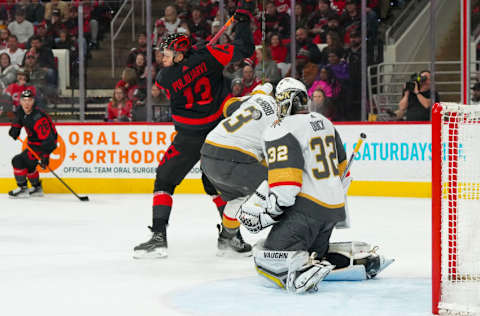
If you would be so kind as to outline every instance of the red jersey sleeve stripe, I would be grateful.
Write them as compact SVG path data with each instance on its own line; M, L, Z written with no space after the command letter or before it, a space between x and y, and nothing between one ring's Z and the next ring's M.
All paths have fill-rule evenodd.
M166 92L167 99L171 100L170 99L170 91L162 86L156 81L155 82L156 86L160 89Z
M270 188L280 186L286 186L288 185L301 187L302 185L301 183L289 181L284 181L286 182L282 182L270 183L269 186Z
M228 97L222 102L222 103L219 109L213 114L209 116L202 118L190 118L182 116L176 115L172 115L172 119L176 122L189 125L201 125L210 123L216 121L219 117L223 115L223 107Z
M233 56L234 48L234 46L229 44L225 44L221 45L215 45L213 46L207 45L207 48L211 55L219 62L224 66L226 66L231 60Z

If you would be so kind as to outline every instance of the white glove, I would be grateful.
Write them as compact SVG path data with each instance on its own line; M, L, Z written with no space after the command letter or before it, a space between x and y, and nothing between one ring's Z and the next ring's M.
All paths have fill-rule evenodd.
M353 181L353 177L349 176L346 177L342 180L342 184L345 194L349 193L348 192L349 187L352 181Z
M253 233L257 233L261 230L277 222L273 218L283 213L276 202L276 198L275 194L269 192L268 183L267 181L263 181L259 186L254 194L252 194L248 200L241 206L236 216L241 223L250 231Z

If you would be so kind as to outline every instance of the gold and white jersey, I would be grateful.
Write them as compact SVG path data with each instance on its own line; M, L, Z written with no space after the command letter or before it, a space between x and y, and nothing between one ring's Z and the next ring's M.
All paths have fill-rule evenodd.
M227 155L230 156L232 150L252 157L259 161L263 161L262 144L262 132L277 119L275 111L276 106L275 101L271 96L260 93L238 99L234 99L229 103L224 111L226 118L219 123L207 136L204 147L202 149L202 155L212 156L213 155L218 156L219 153L224 153L226 149L231 152Z
M333 125L328 119L319 113L312 112L307 114L298 114L285 117L279 122L266 129L263 136L264 142L264 154L269 168L268 179L270 190L278 196L277 202L281 206L291 206L300 199L310 201L309 205L320 205L325 210L343 209L345 202L344 192L340 178L346 165L346 154L340 137Z

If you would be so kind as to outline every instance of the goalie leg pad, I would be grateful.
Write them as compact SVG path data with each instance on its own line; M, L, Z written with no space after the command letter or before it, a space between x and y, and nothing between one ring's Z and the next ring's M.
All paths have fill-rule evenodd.
M328 281L359 281L373 278L377 275L392 263L393 263L394 259L389 259L375 253L378 247L371 247L371 245L365 242L351 241L353 242L342 242L330 243L329 247L329 251L326 257L331 262L337 266L337 269L332 272L324 279Z

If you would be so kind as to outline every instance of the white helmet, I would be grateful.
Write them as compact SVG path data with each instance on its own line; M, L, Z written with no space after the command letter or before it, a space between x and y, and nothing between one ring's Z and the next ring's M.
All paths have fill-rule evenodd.
M286 77L279 82L276 88L275 96L278 110L277 113L280 118L298 113L298 112L308 110L308 97L307 90L304 84L300 81L296 79L290 77Z

